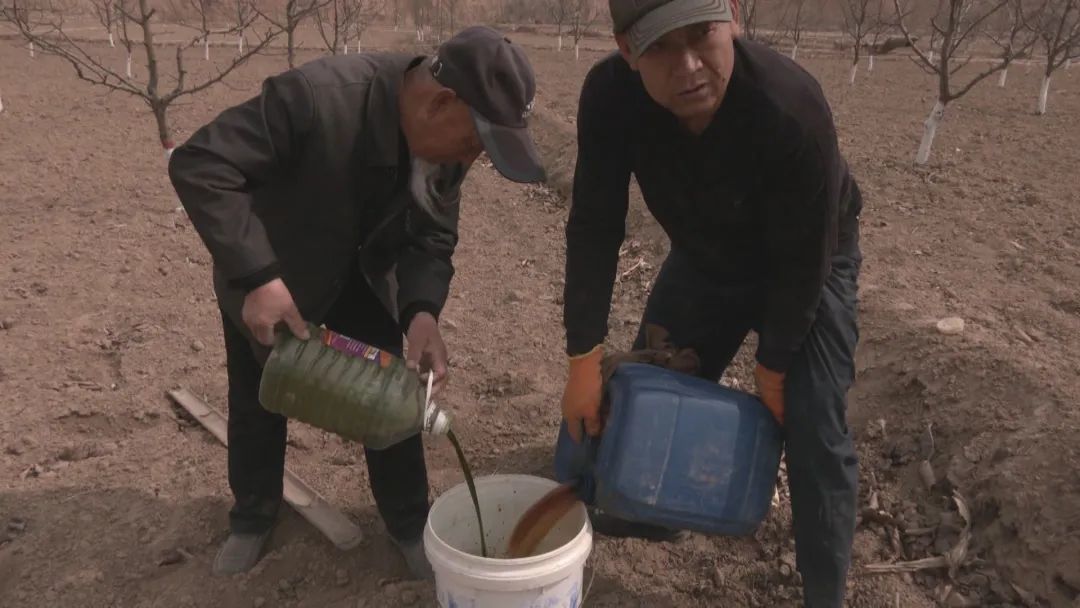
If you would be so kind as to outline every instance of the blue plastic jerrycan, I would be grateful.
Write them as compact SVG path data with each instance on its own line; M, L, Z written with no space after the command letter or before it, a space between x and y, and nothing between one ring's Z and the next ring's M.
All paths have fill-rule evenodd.
M579 481L579 494L585 502L621 519L708 534L739 536L752 533L767 516L775 488L783 444L781 428L757 397L707 380L645 364L626 363L619 366L607 386L611 406L603 436L577 444L569 437L564 423L560 431L555 458L556 476L560 482Z

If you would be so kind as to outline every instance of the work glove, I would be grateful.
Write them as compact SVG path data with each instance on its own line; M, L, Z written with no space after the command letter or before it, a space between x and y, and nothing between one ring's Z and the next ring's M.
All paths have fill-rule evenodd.
M779 424L784 425L784 388L785 374L771 370L759 364L755 368L754 373L760 399L772 414Z
M602 430L602 420L600 412L602 393L601 363L604 353L602 345L598 345L586 354L569 357L569 374L562 401L562 414L567 423L567 429L572 439L577 443L582 443L582 423L587 434L591 436L598 436Z

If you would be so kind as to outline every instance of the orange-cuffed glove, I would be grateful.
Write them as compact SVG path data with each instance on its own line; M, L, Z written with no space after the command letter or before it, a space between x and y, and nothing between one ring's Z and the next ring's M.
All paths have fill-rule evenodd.
M754 373L759 395L764 404L778 422L783 426L785 405L784 398L784 388L785 374L771 370L759 364L755 368Z
M562 401L562 411L569 433L576 443L581 443L582 439L580 426L584 423L586 433L593 437L600 434L603 426L600 411L602 391L601 363L604 353L602 345L598 345L587 353L570 357L568 378Z

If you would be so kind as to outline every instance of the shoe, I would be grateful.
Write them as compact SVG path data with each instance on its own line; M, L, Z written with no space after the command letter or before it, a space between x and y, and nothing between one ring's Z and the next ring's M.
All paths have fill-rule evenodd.
M393 539L394 544L396 545L402 555L413 578L419 580L430 580L434 578L433 570L425 553L423 539L419 538L412 541L401 541Z
M653 542L680 542L689 536L688 532L645 523L633 522L605 514L598 510L590 508L588 512L593 529L599 534L616 538L638 538Z
M212 569L215 575L231 575L246 572L252 569L262 557L263 550L270 536L271 530L265 532L251 534L231 533L215 558Z

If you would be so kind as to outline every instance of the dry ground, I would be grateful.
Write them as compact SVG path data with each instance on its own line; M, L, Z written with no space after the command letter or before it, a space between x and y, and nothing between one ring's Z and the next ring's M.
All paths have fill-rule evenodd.
M430 587L406 582L375 515L358 447L298 424L292 426L289 465L361 524L368 536L361 548L342 554L293 513L287 511L267 559L252 574L224 580L208 577L209 562L226 532L225 450L171 408L164 390L183 384L224 408L225 370L208 256L182 212L166 177L151 116L138 101L80 84L65 63L0 42L0 264L0 510L0 606L391 606L429 602ZM1048 117L1032 115L1040 76L1036 68L1016 69L1004 91L988 81L949 111L928 169L911 168L933 84L905 59L880 60L874 73L847 87L848 64L838 58L815 57L803 64L821 79L833 105L843 145L866 196L859 374L849 413L862 461L862 507L875 502L907 531L890 547L890 527L864 520L858 536L850 606L932 606L948 580L940 570L906 576L867 576L859 568L869 563L937 555L955 543L960 524L948 496L956 488L972 508L974 528L969 560L950 583L974 605L1073 605L1080 591L1080 374L1080 204L1076 168L1080 166L1080 70L1062 74L1055 82ZM467 181L457 276L443 325L454 359L448 396L475 470L549 474L564 369L560 298L565 205L552 190L513 186L480 165ZM597 576L588 603L597 606L797 606L797 581L780 573L793 552L786 499L755 536L744 539L696 537L676 547L599 539L591 565ZM581 79L600 51L587 49L578 63L527 38L541 83L537 131L563 188L572 157L573 118ZM627 346L650 282L668 245L662 234L635 204L612 321L612 344ZM284 67L282 56L259 58L221 86L173 110L178 139L257 90L260 79ZM428 447L434 495L462 480L448 445L438 440ZM931 452L928 425L933 429L932 463L942 481L930 492L919 483L917 463ZM943 337L933 327L938 318L954 315L967 320L963 335ZM746 383L746 357L733 368L732 381ZM186 552L179 564L158 565L164 554ZM122 67L120 50L98 49Z

